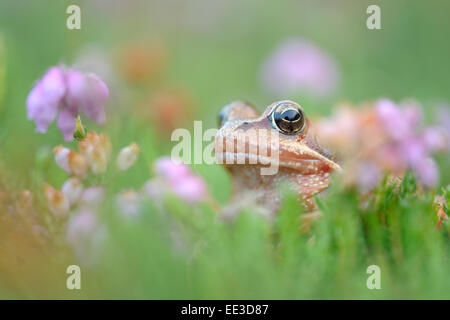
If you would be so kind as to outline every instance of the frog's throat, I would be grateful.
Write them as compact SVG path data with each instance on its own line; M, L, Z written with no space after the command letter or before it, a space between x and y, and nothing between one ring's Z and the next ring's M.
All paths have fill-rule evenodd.
M331 181L331 177L330 173L321 172L316 174L305 175L293 170L286 168L280 168L280 172L276 175L268 176L260 175L259 171L260 169L257 165L249 166L234 166L227 167L233 177L233 199L245 197L249 193L254 195L258 195L258 202L263 203L268 208L272 208L275 212L278 207L281 194L280 186L284 185L297 194L304 203L308 211L315 209L315 203L313 196L319 194L329 187Z

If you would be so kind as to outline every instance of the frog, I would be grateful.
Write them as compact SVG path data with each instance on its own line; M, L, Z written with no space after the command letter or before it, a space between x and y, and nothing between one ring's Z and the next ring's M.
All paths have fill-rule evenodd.
M326 148L321 146L314 129L303 108L300 104L291 100L282 100L271 103L261 115L254 106L244 101L234 101L221 109L218 116L218 124L219 128L216 134L214 146L216 161L225 167L232 177L232 193L230 203L237 202L251 195L252 202L263 208L266 215L271 218L275 217L280 208L282 201L282 185L286 185L298 198L303 205L305 214L309 214L313 218L319 214L314 196L320 194L330 186L333 173L342 171L341 167L338 162ZM267 162L262 161L263 157L258 156L259 148L251 148L265 141L247 134L250 130L265 130L277 143L266 143L270 154L277 154L277 160L278 170L273 174L262 174L261 168L268 166ZM239 150L234 146L242 142L246 150ZM227 159L237 160L238 155L243 156L245 161L226 161Z

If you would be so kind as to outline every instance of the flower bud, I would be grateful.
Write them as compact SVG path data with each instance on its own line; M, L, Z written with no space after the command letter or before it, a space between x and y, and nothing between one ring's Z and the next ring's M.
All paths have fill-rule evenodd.
M85 208L82 208L71 217L67 225L67 241L73 245L80 245L87 237L92 236L96 229L98 225L98 220L96 212Z
M60 217L66 217L70 209L70 205L68 199L63 192L55 189L49 184L45 184L44 189L44 195L47 201L48 206L50 210L55 216Z
M61 190L68 200L70 205L72 206L78 202L80 198L83 191L83 187L81 181L76 177L72 177L65 182L62 187Z
M116 196L116 200L119 207L119 209L123 215L129 217L136 216L139 211L140 207L141 195L137 192L133 190L124 190Z
M66 239L68 243L73 249L75 255L82 265L89 266L98 261L99 251L104 243L106 232L105 227L101 225L96 211L89 208L82 207L73 214L68 221L66 232Z
M119 170L124 171L130 168L136 161L140 150L139 146L135 143L131 143L130 145L122 149L119 153L116 163Z
M97 175L102 174L106 172L107 166L111 153L112 146L108 136L103 133L99 135L93 131L89 131L86 135L86 138L79 142L78 146L81 154L83 155L87 162L92 172Z
M53 152L55 156L55 160L58 165L69 174L73 174L79 177L83 178L86 176L87 168L87 164L85 160L81 155L74 151L60 145L54 148Z
M206 200L207 196L207 192L206 185L203 179L197 176L191 176L180 179L178 182L171 185L172 192L187 203L191 203L193 204L201 202Z
M166 186L165 182L160 178L152 178L147 181L144 185L143 190L144 194L146 194L151 199L155 201L158 200L163 199Z
M80 202L84 205L88 207L98 207L103 201L105 197L105 189L102 187L89 187L82 192Z
M172 160L170 157L162 157L157 159L154 165L154 170L157 175L162 177L166 180L170 182L176 182L183 178L191 175L192 173L189 167L186 165L184 163Z
M75 131L73 134L74 138L79 141L80 141L86 137L86 131L81 121L81 119L79 115L78 115L76 119L76 126Z

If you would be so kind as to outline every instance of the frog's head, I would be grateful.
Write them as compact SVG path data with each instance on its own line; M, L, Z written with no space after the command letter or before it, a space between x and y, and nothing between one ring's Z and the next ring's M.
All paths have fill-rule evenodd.
M303 194L313 194L327 188L329 181L329 174L334 171L341 171L340 167L322 147L318 144L314 134L310 131L310 122L306 117L303 108L295 102L288 100L282 100L272 104L260 115L250 104L240 101L234 102L224 107L219 114L219 124L220 128L216 135L215 144L216 159L231 171L234 176L245 174L245 170L252 170L252 174L255 174L254 167L265 167L276 164L278 169L272 174L291 176L300 188Z

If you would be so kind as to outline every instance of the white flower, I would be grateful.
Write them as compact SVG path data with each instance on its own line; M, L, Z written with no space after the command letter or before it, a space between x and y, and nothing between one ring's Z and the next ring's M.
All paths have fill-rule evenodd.
M77 177L73 177L69 179L63 184L63 185L61 189L62 193L66 196L68 200L70 205L72 206L78 202L81 197L81 195L83 191L83 187L81 182Z
M98 262L99 258L99 254L105 243L107 236L107 231L105 225L101 224L96 211L86 207L82 207L72 215L67 224L66 237L67 240L74 250L75 254L82 264L86 266L91 266Z
M55 147L53 151L55 158L56 163L64 170L69 174L73 174L79 177L84 178L87 172L87 164L85 160L81 155L74 151L60 145Z
M163 180L159 178L152 178L145 183L143 188L143 192L149 197L153 200L159 200L163 199L165 191L166 187L167 188Z
M86 189L85 189L82 194L80 200L81 204L85 205L88 207L98 207L103 201L105 197L105 189L102 187L90 187Z
M78 147L82 155L83 155L91 170L96 175L105 173L111 152L112 147L108 136L103 133L102 134L98 134L92 131L89 131L84 139L79 142Z
M57 190L50 185L45 183L44 190L44 195L47 201L48 206L51 212L56 216L61 218L67 216L70 209L70 205L69 200L62 191Z
M139 146L135 143L131 143L130 145L122 149L119 153L116 163L119 170L124 171L128 169L136 162L138 155L140 151Z
M136 216L138 213L140 208L141 196L139 193L133 190L124 190L116 196L116 200L120 210L123 215L129 217Z

